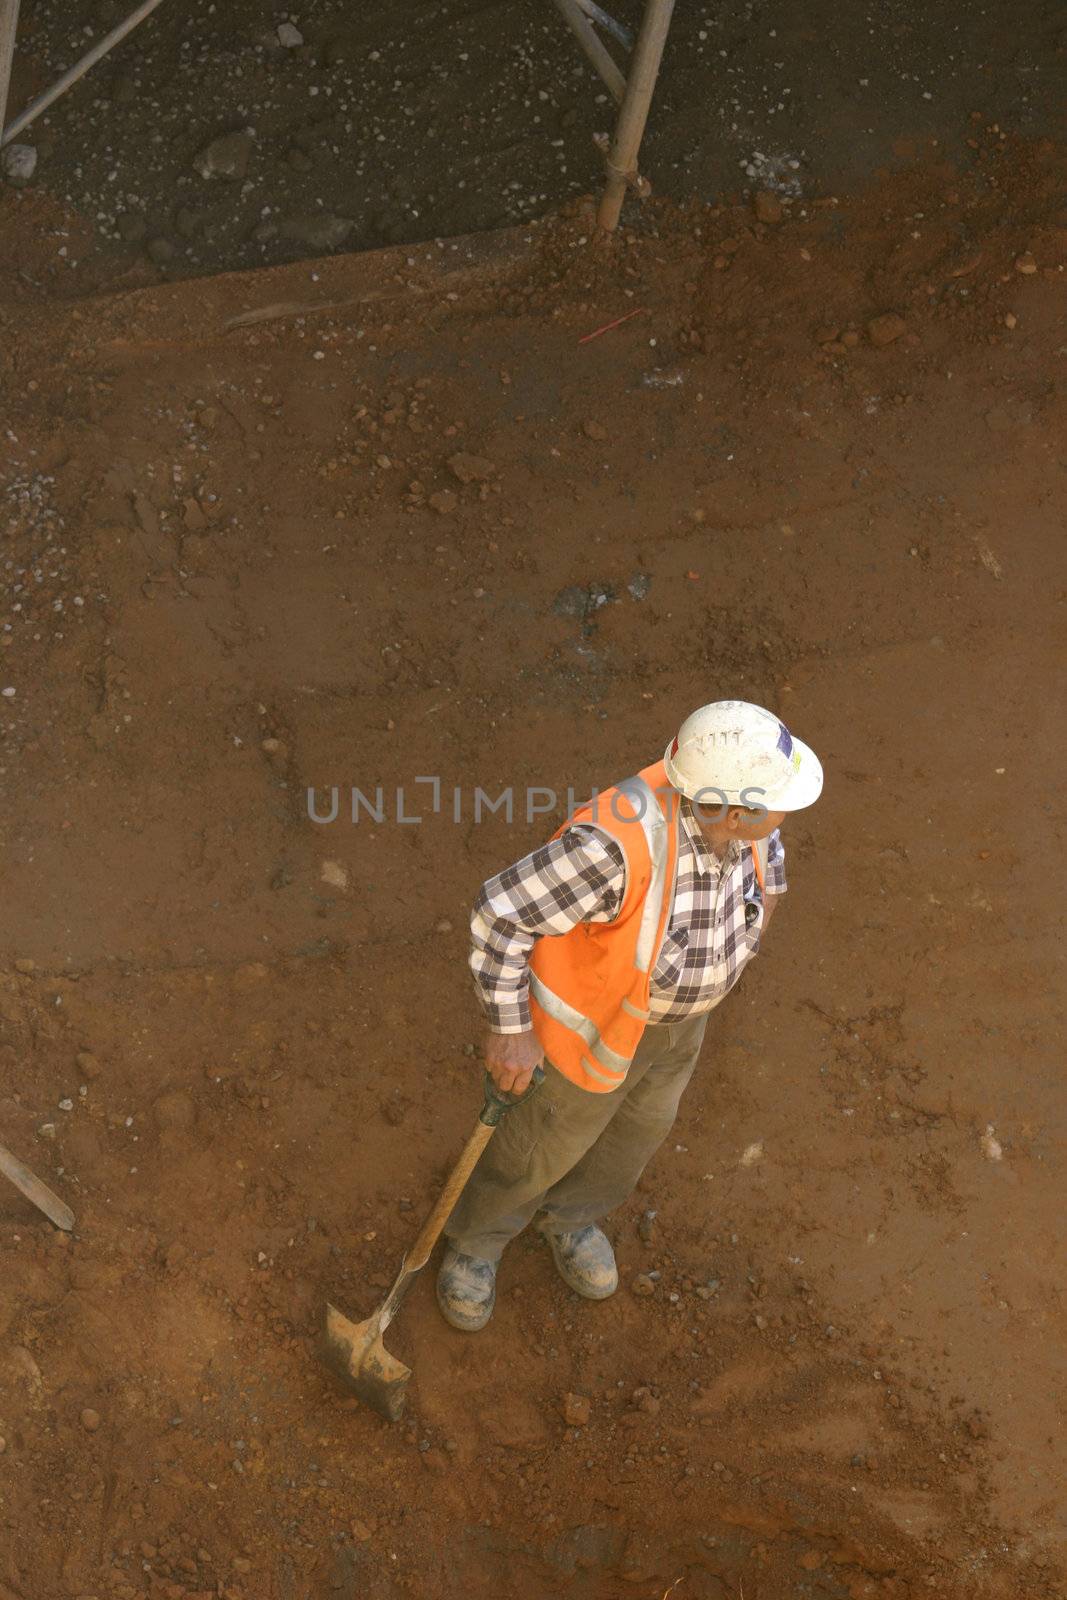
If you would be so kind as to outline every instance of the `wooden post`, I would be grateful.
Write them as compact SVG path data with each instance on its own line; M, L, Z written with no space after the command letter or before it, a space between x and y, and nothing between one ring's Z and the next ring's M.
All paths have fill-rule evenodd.
M0 0L0 131L3 128L13 59L19 12L19 0Z
M160 4L162 0L143 0L133 12L93 46L49 88L42 92L5 128L0 122L0 147L10 141L79 79ZM0 6L11 1L0 0Z
M577 0L555 0L555 4L575 36L580 46L618 104L623 102L627 81L612 57L597 35L589 17L580 6Z
M608 177L597 215L598 226L609 233L617 227L627 186L637 178L637 159L674 7L674 0L648 0L633 57L611 149L606 161Z

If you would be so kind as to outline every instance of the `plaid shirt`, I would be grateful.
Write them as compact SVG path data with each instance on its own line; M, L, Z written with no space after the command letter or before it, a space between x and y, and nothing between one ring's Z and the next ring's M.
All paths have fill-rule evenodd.
M517 1033L530 1028L527 960L538 938L564 934L580 922L612 922L622 905L626 883L626 856L617 841L592 825L575 825L484 884L473 909L470 966L490 1028L501 1033ZM665 935L651 978L650 1012L652 1022L673 1022L714 1007L735 984L745 963L756 953L763 914L750 853L732 842L721 862L703 840L687 801L680 808L679 855L674 898ZM777 829L768 837L767 893L785 892L784 849Z

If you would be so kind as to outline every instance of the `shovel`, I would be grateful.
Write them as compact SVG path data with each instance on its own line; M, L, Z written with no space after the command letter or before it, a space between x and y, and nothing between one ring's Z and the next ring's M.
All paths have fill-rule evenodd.
M5 1146L0 1145L0 1173L4 1176L60 1229L68 1232L73 1229L75 1220L73 1211L57 1195Z
M543 1082L544 1072L538 1066L527 1089L519 1096L498 1091L487 1073L485 1080L485 1102L474 1130L416 1240L403 1259L401 1269L387 1297L373 1315L357 1325L328 1303L320 1352L321 1360L355 1395L389 1421L398 1421L403 1413L411 1369L388 1353L382 1340L413 1281L426 1264L441 1233L480 1156L506 1111L525 1100Z

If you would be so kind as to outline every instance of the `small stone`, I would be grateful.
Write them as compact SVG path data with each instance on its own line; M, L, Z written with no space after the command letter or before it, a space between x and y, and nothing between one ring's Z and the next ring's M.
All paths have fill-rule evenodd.
M280 740L272 736L261 741L261 748L273 765L282 766L287 762L289 754L288 747Z
M193 167L205 179L221 179L229 181L240 181L245 177L255 142L253 136L247 130L223 135L212 141L201 150L194 159Z
M885 313L870 320L867 324L867 334L871 343L878 347L887 346L901 337L907 332L907 324L901 315L894 313Z
M635 1297L644 1298L652 1296L655 1291L655 1285L652 1279L646 1274L637 1274L630 1284L631 1292Z
M158 1096L153 1105L153 1114L157 1127L162 1131L188 1132L194 1127L196 1120L196 1109L194 1101L189 1095L179 1091L174 1091Z
M563 1397L561 1403L561 1414L567 1425L573 1427L584 1427L589 1423L591 1412L591 1400L587 1397L572 1393L566 1393Z
M277 226L277 233L283 238L322 251L335 249L345 243L355 225L353 220L328 212L293 213L280 219Z
M270 968L263 962L250 962L239 965L234 974L234 986L241 991L246 991L266 980L270 975Z
M54 1141L56 1136L56 1124L47 1122L40 1125L37 1130L38 1136L46 1140Z
M348 887L349 879L347 870L342 863L331 860L323 861L320 873L320 878L322 882L333 888L344 890Z
M1026 251L1015 258L1014 267L1017 272L1023 275L1032 275L1038 272L1038 264L1032 253Z
M607 429L597 422L593 420L586 420L582 425L582 430L586 437L595 441L601 441L607 438Z
M453 931L453 923L447 919L440 919L435 926L435 931L440 934L447 934Z
M1004 325L1010 330L1014 329L1017 325L1017 318L1014 313L1009 312L1004 315Z
M99 1077L103 1067L96 1055L89 1051L79 1051L76 1057L76 1063L83 1077L91 1081Z
M6 1449L6 1439L2 1436L0 1436L0 1455L3 1455Z
M158 265L164 265L172 261L176 253L176 249L172 242L164 237L160 236L149 241L146 247L146 252L150 259Z
M88 1432L94 1432L99 1429L101 1422L101 1418L98 1412L91 1408L84 1408L80 1415L80 1421L83 1428Z
M35 961L29 958L19 958L14 963L14 968L16 972L25 975L31 975L36 969L36 965Z
M304 36L295 25L287 21L279 25L277 29L277 38L280 45L287 49L294 49L304 44Z
M459 451L448 459L447 466L457 480L463 484L488 481L496 472L495 465L486 458Z
M0 153L0 169L9 184L19 189L29 184L33 177L38 159L38 153L36 147L26 144L13 143L6 146Z
M771 191L760 191L754 196L753 207L757 220L762 223L772 225L780 223L783 219L784 213L782 202L778 195Z
M828 344L837 340L839 331L836 326L827 324L816 328L814 335L815 342L822 345Z
M842 333L840 337L840 343L848 349L856 348L860 343L860 333L854 329L849 329Z
M458 499L455 493L448 491L439 491L429 495L427 504L439 515L451 515L456 511L458 504Z
M353 1538L360 1542L365 1542L373 1536L373 1528L363 1521L356 1520L350 1526L350 1531Z
M145 218L137 212L123 212L116 220L116 231L125 242L136 243L144 239L147 229Z
M824 1558L822 1553L815 1549L809 1549L800 1555L797 1560L798 1566L807 1571L816 1571L823 1563Z

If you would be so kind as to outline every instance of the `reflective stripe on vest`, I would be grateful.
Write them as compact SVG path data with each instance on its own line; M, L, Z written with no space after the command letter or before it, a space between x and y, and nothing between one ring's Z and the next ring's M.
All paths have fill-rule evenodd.
M658 953L656 941L666 890L666 866L668 854L668 824L656 794L644 779L638 776L621 782L616 789L628 799L641 825L649 851L651 866L651 875L643 906L635 956L635 968L643 973L649 972ZM672 795L668 804L675 804Z

